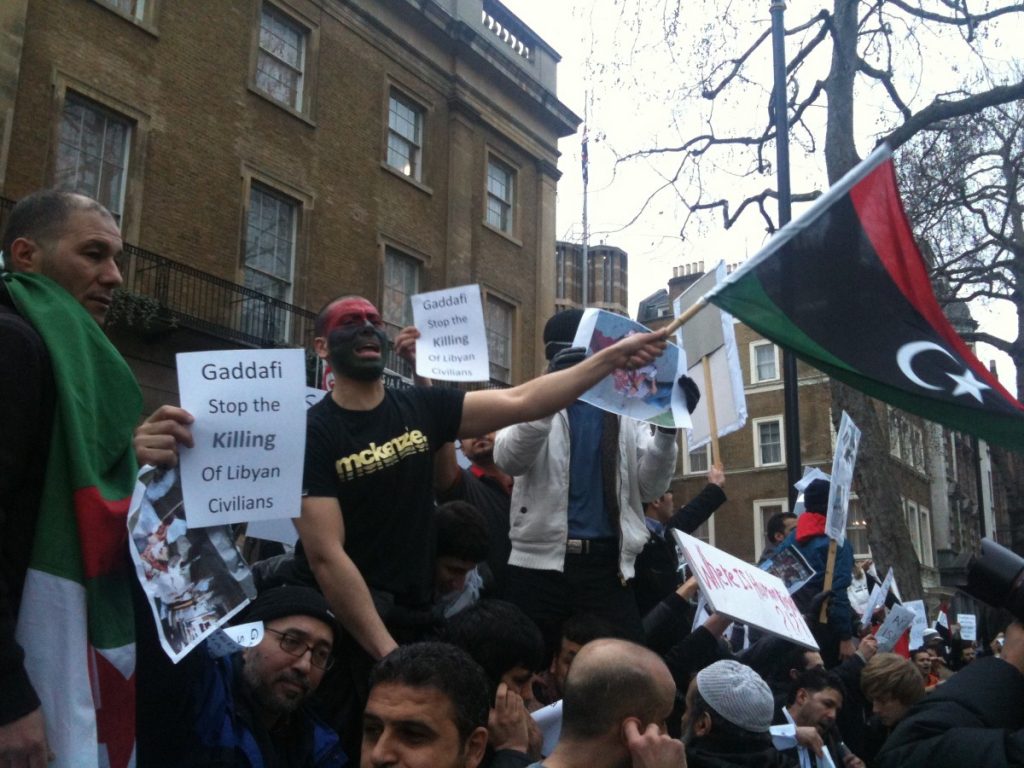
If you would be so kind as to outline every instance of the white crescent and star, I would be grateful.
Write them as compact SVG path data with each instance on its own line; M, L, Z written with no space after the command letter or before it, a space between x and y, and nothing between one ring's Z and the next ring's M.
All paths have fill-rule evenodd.
M897 353L897 364L904 375L912 382L922 388L934 391L945 391L944 388L924 381L913 371L913 360L919 354L926 351L935 351L943 354L955 362L959 361L945 349L936 343L928 341L909 342L900 347ZM969 395L975 398L979 403L983 402L982 391L990 388L990 386L978 380L968 367L963 374L945 373L956 385L952 392L952 396Z

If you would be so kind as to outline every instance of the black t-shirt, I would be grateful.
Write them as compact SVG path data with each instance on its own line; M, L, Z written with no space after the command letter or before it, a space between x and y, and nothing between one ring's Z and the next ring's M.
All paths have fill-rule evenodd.
M398 605L419 606L429 602L432 595L434 540L432 524L433 494L433 454L442 444L455 440L462 419L463 391L438 388L412 388L400 390L386 389L382 403L370 411L351 411L338 406L329 395L308 411L303 492L308 497L336 497L340 503L345 527L345 548L372 591L390 593ZM300 543L296 553L299 566L308 567Z

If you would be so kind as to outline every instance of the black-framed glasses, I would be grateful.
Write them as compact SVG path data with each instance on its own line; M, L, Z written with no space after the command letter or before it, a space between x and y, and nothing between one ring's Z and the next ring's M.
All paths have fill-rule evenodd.
M300 657L310 651L310 662L313 666L326 671L332 667L335 661L330 648L323 645L310 645L304 639L292 634L268 628L264 630L280 636L279 646L284 652L295 657Z

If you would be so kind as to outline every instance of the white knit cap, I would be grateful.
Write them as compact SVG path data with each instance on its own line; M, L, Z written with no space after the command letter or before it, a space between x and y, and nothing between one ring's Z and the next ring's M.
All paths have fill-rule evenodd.
M741 729L757 733L768 732L774 716L774 702L772 693L766 682L750 667L732 660L721 660L700 671L696 676L698 692L715 712Z

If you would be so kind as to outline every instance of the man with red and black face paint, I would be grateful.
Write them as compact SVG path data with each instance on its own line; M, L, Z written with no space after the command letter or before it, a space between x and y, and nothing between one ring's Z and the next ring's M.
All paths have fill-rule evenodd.
M302 512L296 523L301 538L296 554L296 575L319 586L352 639L366 652L360 661L358 648L352 648L352 679L364 681L372 659L380 659L396 646L395 634L405 642L397 616L428 606L432 597L433 563L431 522L434 451L457 438L480 436L512 423L534 419L558 411L616 368L643 366L660 355L665 345L663 333L635 335L566 370L508 389L464 393L455 389L414 387L400 390L384 388L382 376L387 343L378 309L365 298L347 295L330 302L317 316L314 346L318 357L330 361L335 375L331 395L309 410ZM418 333L410 327L395 340L398 353L411 351Z

